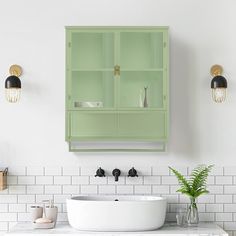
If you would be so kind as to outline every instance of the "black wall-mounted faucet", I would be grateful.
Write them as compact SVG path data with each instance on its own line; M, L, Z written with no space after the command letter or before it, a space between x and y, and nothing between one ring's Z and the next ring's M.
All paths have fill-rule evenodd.
M100 166L99 169L97 169L95 177L98 177L96 176L101 177L105 177L105 172Z
M119 177L121 173L122 172L118 169L114 169L112 172L112 175L115 177L115 181L118 181Z
M136 169L135 170L133 166L128 172L128 177L138 177Z

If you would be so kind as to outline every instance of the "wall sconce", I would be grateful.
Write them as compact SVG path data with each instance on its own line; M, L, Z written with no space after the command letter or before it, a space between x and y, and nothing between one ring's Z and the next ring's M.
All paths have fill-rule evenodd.
M226 97L227 81L222 75L223 69L223 67L219 65L213 65L210 71L213 78L211 82L212 95L212 99L217 103L221 103L225 101Z
M19 79L19 75L20 77L22 73L22 68L18 65L12 65L9 70L10 76L8 77L7 78L5 82L5 92L6 98L8 102L14 103L18 102L20 98L21 88L21 80Z

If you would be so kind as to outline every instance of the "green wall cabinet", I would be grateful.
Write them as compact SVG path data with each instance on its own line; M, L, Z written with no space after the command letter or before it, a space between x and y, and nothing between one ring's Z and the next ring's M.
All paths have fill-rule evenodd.
M66 140L69 144L71 151L163 151L168 138L169 116L169 66L168 27L66 27ZM102 148L84 147L84 142L98 143L102 143ZM143 103L145 95L144 87L147 87L147 100L148 106L144 108ZM111 148L116 142L124 143L124 148ZM144 142L158 143L158 145L147 145L141 146ZM127 143L134 142L140 147L136 148ZM105 144L105 142L113 142L113 145Z

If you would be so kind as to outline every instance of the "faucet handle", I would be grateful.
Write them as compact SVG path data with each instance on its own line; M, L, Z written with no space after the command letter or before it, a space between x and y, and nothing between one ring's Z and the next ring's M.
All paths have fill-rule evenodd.
M97 169L95 177L98 177L96 176L101 177L105 177L105 172L100 166L99 169Z
M128 172L128 177L138 177L136 169L135 170L133 166Z

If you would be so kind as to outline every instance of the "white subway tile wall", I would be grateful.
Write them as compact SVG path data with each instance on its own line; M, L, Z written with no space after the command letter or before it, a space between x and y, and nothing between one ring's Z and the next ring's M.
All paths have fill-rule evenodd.
M168 201L167 214L166 221L176 221L175 215L179 208L187 208L189 201L188 197L175 192L179 187L177 179L171 172L167 166L152 166L136 167L139 177L127 177L128 167L116 167L121 169L121 175L118 182L114 182L114 178L111 174L113 168L103 168L106 172L106 177L94 177L96 171L99 166L88 166L84 167L76 166L67 166L63 167L59 166L9 166L8 189L0 192L0 231L7 231L18 222L30 221L30 209L31 205L38 204L47 199L53 199L59 210L58 221L63 222L67 221L66 199L79 194L151 194L166 197ZM208 183L208 187L210 194L202 196L198 200L198 208L201 221L213 221L222 227L232 235L236 236L236 167L215 167L210 175ZM180 166L174 166L185 175L191 174L192 167Z

